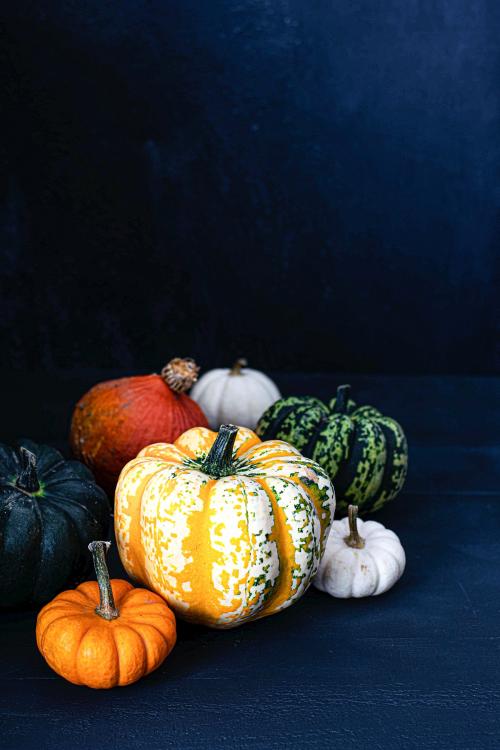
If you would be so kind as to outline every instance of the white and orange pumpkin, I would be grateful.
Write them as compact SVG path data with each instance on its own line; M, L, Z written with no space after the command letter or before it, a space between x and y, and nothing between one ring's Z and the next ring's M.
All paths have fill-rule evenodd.
M218 628L230 628L247 621L276 613L294 603L307 589L317 570L326 542L335 507L334 491L326 472L317 464L283 441L274 440L263 442L249 429L224 424L217 433L202 427L195 427L182 434L173 444L159 443L146 447L122 470L116 490L115 529L121 560L128 574L165 598L178 614L190 621Z

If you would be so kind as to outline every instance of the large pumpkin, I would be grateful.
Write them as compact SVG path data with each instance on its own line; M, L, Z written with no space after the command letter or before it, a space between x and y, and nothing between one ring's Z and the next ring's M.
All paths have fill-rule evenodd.
M110 516L110 507L105 492L95 484L92 474L83 464L75 461L65 461L60 453L52 448L23 439L16 449L0 444L0 607L9 608L43 604L63 589L83 580L89 569L88 542L107 533Z
M407 471L408 453L407 442L402 428L394 419L385 416L371 406L357 406L349 397L350 386L342 385L337 390L337 395L328 406L315 397L290 397L279 400L264 413L257 426L257 434L264 439L280 439L288 441L305 455L318 462L328 473L334 485L339 510L345 510L349 504L356 504L361 512L375 511L397 495L403 487Z
M176 358L164 367L161 374L127 377L101 383L90 389L76 405L71 423L70 442L74 455L90 467L99 483L111 496L114 492L117 479L122 467L145 446L158 441L171 442L186 430L196 425L209 426L201 409L184 391L188 390L196 380L199 369L191 359Z
M115 529L121 560L128 574L164 597L177 613L191 621L221 628L227 628L280 611L294 602L305 592L317 570L327 537L335 506L333 489L326 473L316 464L282 441L263 442L249 429L223 425L218 434L202 427L189 430L172 443L148 446L123 469L116 490Z

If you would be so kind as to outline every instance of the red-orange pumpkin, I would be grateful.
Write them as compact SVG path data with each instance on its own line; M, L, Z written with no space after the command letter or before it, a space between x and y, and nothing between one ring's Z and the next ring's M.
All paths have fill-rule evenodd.
M208 426L207 419L198 405L184 393L196 381L199 369L192 359L172 359L163 369L161 375L155 374L129 377L103 382L90 389L78 402L73 413L70 435L71 446L74 454L92 469L98 483L110 494L114 493L118 475L125 464L135 457L142 448L156 442L172 442L189 428L197 426Z

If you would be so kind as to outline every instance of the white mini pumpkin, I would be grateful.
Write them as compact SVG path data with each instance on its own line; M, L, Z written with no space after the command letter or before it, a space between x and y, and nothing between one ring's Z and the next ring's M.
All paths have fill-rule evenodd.
M362 597L378 595L390 589L402 575L405 568L406 559L404 550L397 535L377 521L363 521L357 519L357 506L349 505L348 517L333 522L325 551L316 576L313 582L317 588L337 598Z
M190 395L199 405L205 414L212 429L217 429L222 424L230 423L254 429L259 419L265 410L282 396L272 380L261 372L247 367L245 359L239 359L231 369L221 368L209 371L200 378L191 391Z

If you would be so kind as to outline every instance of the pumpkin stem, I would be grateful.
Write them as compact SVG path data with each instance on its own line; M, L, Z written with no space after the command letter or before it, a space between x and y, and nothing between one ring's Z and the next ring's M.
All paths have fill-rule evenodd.
M359 534L357 524L358 506L354 505L349 505L348 507L349 535L344 538L345 543L352 548L362 549L365 545L365 541Z
M241 370L242 368L247 366L247 360L244 358L240 358L236 360L228 374L232 376L239 375L241 375Z
M333 414L343 414L347 413L348 402L349 400L349 395L351 386L348 384L343 384L345 385L340 385L337 389L335 402L333 410Z
M16 481L16 486L20 489L28 493L36 493L40 488L37 472L37 456L22 445L19 450L21 466L21 470Z
M100 604L94 611L103 618L107 620L112 620L119 617L119 610L116 608L107 565L106 562L106 553L112 544L108 541L93 541L87 546L92 554L95 571L100 594Z
M201 470L205 473L216 478L227 476L232 473L233 450L238 428L233 425L221 425L216 438L209 452L201 466Z
M161 371L161 376L169 387L176 393L182 393L190 389L198 378L200 368L192 358L174 358L165 365Z

